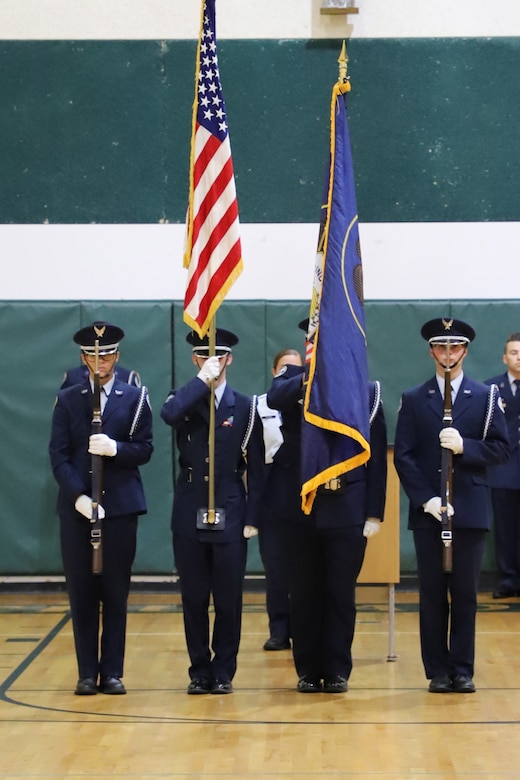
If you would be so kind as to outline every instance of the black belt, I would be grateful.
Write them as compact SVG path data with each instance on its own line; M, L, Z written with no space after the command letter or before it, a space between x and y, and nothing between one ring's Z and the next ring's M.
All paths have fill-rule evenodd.
M184 467L186 468L181 468L179 476L179 481L187 483L191 483L194 481L193 468L191 467ZM241 482L243 477L244 472L236 472L235 479L237 482ZM207 474L205 478L207 481Z

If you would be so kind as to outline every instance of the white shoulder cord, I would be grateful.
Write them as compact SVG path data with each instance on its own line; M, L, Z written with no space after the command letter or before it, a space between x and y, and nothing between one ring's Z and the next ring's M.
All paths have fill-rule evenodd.
M241 447L242 453L245 459L248 444L251 436L254 424L257 404L257 396L253 395L251 402L249 413L249 417L248 424Z
M496 384L492 384L489 391L487 407L485 420L483 432L482 440L486 439L493 417L496 399L499 392L499 388Z
M380 381L374 381L375 389L374 401L372 407L369 418L369 422L371 426L381 404L381 392Z
M129 437L131 440L134 433L138 423L142 410L145 400L147 392L147 387L142 385L139 399L134 417L129 433Z

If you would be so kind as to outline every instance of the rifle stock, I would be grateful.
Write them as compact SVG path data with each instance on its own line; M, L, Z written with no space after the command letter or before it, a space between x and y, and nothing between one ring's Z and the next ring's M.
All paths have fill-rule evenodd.
M90 540L92 547L92 574L102 574L103 565L102 544L102 523L99 514L99 507L102 495L102 455L91 455L92 489L92 511L90 531ZM102 433L100 373L99 368L99 341L95 340L95 365L93 381L94 386L93 399L93 413L91 425L91 434Z
M443 447L441 451L441 539L443 543L443 571L448 573L452 571L452 521L447 509L451 499L452 484L453 454L451 450ZM444 395L443 427L450 427L453 421L452 414L451 377L449 346L448 341L446 356Z

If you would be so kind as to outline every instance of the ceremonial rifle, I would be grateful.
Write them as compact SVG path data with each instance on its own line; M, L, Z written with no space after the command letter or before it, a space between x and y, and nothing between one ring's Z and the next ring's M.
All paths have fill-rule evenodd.
M92 574L101 574L103 566L102 545L102 523L99 514L99 507L102 495L102 456L92 454L91 459L92 485L92 510L90 532L90 540L92 547ZM95 345L95 357L93 383L94 387L93 394L93 413L91 425L91 434L102 433L101 400L101 394L99 364L99 342L96 338Z
M443 543L443 556L442 563L444 572L450 573L452 569L452 521L448 511L449 504L451 500L452 486L453 456L452 450L442 447L441 452L441 539ZM451 427L453 422L452 411L451 380L450 355L450 345L448 340L446 346L446 364L444 374L444 400L443 427Z

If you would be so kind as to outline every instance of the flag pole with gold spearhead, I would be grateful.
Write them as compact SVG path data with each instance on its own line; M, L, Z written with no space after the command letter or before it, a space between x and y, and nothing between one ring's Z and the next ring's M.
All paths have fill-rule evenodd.
M210 385L209 431L208 438L208 508L207 521L209 525L214 525L217 519L215 508L215 379L212 379ZM216 318L212 317L209 330L209 356L214 356L216 353Z

